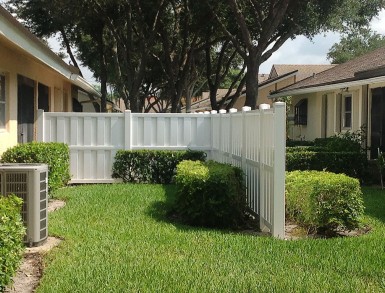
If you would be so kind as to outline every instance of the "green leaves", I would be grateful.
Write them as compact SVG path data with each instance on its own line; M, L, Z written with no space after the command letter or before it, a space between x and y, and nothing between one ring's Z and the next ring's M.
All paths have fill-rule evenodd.
M25 230L22 222L21 215L22 200L16 196L7 196L7 197L0 195L0 292L3 292L6 286L11 282L12 278L15 273L21 259L23 251L23 243L22 243Z
M63 143L43 143L33 142L31 143L21 144L14 147L10 148L5 152L2 155L0 162L5 163L44 163L48 165L49 169L49 178L48 183L49 193L53 192L59 188L63 187L67 184L71 177L70 175L69 162L69 146Z
M164 183L168 184L171 183L176 169L177 164L183 160L195 160L204 161L206 154L201 151L157 151L149 150L127 151L119 150L116 155L112 170L112 178L121 178L124 182L147 183Z
M311 230L323 229L330 230L334 230L340 227L351 229L358 227L364 209L361 189L358 180L347 176L343 174L336 174L327 172L309 171L296 171L292 172L288 172L286 178L286 211L288 218Z
M210 227L233 228L243 225L245 221L246 203L246 196L242 170L236 167L211 161L206 163L198 161L183 161L177 167L177 173L175 177L177 188L176 200L173 208L176 212L183 222L193 225Z

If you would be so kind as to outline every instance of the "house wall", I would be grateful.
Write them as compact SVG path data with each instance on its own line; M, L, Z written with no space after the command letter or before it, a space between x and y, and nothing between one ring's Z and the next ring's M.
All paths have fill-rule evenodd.
M268 98L270 92L278 90L290 85L294 83L295 81L295 76L289 76L288 78L284 79L261 88L259 88L258 94L257 105L264 104L268 104L272 105L272 100ZM243 94L237 101L234 105L234 108L238 109L238 111L241 111L242 107L244 106L246 97Z
M51 112L67 111L72 108L72 101L68 99L71 85L62 77L52 69L24 54L21 50L10 46L6 40L0 38L0 73L6 76L6 126L4 130L0 130L0 154L8 148L17 144L17 119L18 75L22 75L35 81L36 88L38 83L42 83L49 88L49 107ZM35 118L37 115L37 91L36 89L35 100Z
M322 112L320 110L322 107L322 93L311 93L313 94L300 95L292 97L292 105L290 113L294 118L294 106L302 99L308 99L308 113L307 125L294 125L292 122L289 128L289 138L296 140L313 140L318 137L321 137L321 116Z
M354 87L343 91L339 89L328 91L298 95L292 96L292 104L290 112L290 116L294 119L294 106L302 99L308 98L308 116L307 125L294 125L294 120L289 123L288 135L291 139L298 140L314 140L315 138L328 137L342 132L351 131L357 131L361 129L361 126L367 123L367 115L366 111L363 111L364 100L362 87ZM352 127L348 129L341 128L341 125L343 117L342 108L342 97L346 95L352 95Z

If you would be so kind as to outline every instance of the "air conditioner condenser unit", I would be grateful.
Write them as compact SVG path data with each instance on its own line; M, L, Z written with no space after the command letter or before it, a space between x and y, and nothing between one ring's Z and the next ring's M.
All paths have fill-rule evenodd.
M6 164L0 164L0 194L4 196L13 194L19 197L23 200L22 217L26 230L26 235L23 241L30 246L37 246L43 243L48 236L48 165L42 164L4 163Z

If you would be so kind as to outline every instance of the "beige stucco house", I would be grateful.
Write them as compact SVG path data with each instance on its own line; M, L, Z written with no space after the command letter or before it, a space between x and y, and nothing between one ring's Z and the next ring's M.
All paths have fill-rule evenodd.
M360 130L363 126L367 132L367 145L371 150L371 157L375 159L378 148L385 150L385 47L384 47L339 65L272 93L269 97L274 98L285 96L292 96L292 103L291 112L292 124L289 128L289 137L296 140L313 140L317 138L328 137L343 132Z
M272 66L271 70L269 74L259 74L258 79L259 86L258 89L258 97L257 104L272 104L272 101L269 97L270 92L278 90L288 86L315 74L334 67L336 65L297 65L277 64ZM211 110L211 106L208 93L203 93L202 98L195 101L192 104L191 111L200 111ZM234 104L234 107L240 111L244 105L245 101L245 88L241 95ZM217 100L220 101L227 93L228 89L218 90ZM233 98L231 94L227 101L229 102Z
M95 112L98 108L97 102L100 95L96 90L79 75L79 71L74 67L67 64L22 25L0 5L0 154L9 147L17 144L34 140L35 136L37 109L54 112L86 111Z
M331 68L336 65L306 65L280 64L276 64L272 66L272 67L267 79L259 83L257 104L272 104L272 101L269 97L270 93L286 87L308 77ZM245 90L242 95L241 95L236 102L233 107L239 110L244 106L245 100Z

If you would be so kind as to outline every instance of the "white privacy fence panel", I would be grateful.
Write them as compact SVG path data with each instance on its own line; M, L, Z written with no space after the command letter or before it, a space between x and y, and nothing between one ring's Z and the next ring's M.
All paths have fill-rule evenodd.
M244 171L247 188L247 203L250 209L259 215L262 230L268 230L276 237L284 238L284 199L285 165L285 103L275 103L273 109L227 114L154 114L132 113L128 110L124 113L58 113L38 111L37 134L38 141L51 142L62 142L68 144L70 149L70 169L72 177L71 183L104 183L115 182L111 177L114 158L117 151L121 149L171 149L175 150L182 149L201 150L206 151L210 159L240 167Z
M247 204L250 209L259 215L261 228L272 232L272 234L279 237L283 237L284 233L284 189L285 163L284 159L285 137L285 104L281 103L276 103L274 109L248 112L225 114L218 114L212 117L212 130L213 136L211 154L213 159L220 162L227 163L240 167L245 174L245 178L247 190Z
M203 114L133 114L129 111L122 113L66 113L44 112L39 110L38 127L38 141L51 142L62 142L68 144L70 149L70 170L72 177L71 183L107 183L116 181L111 178L113 161L117 151L123 149L188 149L209 151L211 147L211 120L209 115Z
M50 112L44 113L39 111L38 126L38 140L46 142L62 142L68 144L70 149L70 170L72 177L71 183L96 182L112 182L111 175L111 171L113 160L117 150L125 148L124 130L125 132L124 114L116 114L76 113L54 113Z
M208 150L210 149L211 129L211 120L210 115L204 114L127 114L131 115L132 131L132 138L131 149L181 149Z

